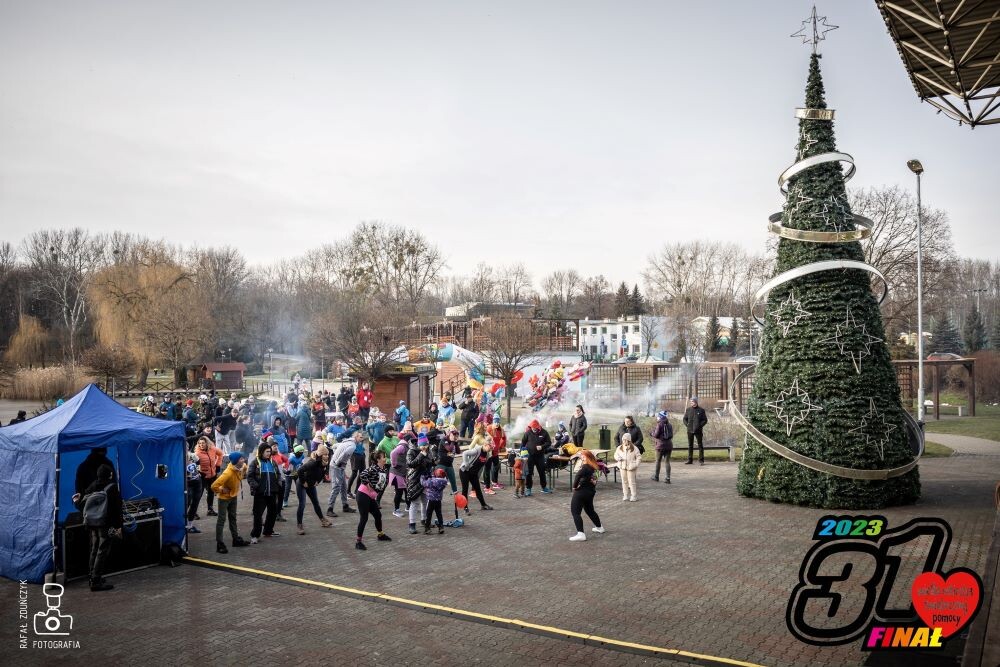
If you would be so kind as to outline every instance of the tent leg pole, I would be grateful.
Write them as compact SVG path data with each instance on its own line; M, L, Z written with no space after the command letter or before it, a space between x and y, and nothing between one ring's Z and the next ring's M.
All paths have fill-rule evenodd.
M58 576L57 547L58 525L59 503L60 477L60 457L58 451L55 454L55 480L54 503L53 528L52 537L52 558L53 562L52 579L53 583L57 582Z

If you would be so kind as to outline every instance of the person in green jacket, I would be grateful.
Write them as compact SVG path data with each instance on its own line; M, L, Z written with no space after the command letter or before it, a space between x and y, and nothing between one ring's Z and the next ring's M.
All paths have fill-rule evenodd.
M392 424L387 424L385 428L385 435L379 443L372 454L372 461L377 457L377 452L385 452L385 461L389 461L391 452L397 447L400 441L396 434L396 427ZM388 485L378 491L376 502L380 504L383 495Z

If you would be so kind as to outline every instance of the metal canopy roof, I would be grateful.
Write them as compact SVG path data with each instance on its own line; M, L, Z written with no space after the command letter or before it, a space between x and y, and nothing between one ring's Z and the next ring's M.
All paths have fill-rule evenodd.
M953 119L971 126L1000 123L1000 4L1000 0L875 0L919 97L928 102Z

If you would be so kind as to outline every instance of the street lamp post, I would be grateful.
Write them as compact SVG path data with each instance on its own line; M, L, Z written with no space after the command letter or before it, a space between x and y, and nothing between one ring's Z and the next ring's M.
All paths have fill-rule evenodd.
M924 396L925 396L923 364L924 360L922 313L922 213L921 188L921 178L924 168L919 160L914 159L907 162L907 167L917 176L917 309L917 329L918 339L917 343L918 363L918 422L923 423L925 414Z
M273 350L272 348L267 348L268 360L268 390L271 391L272 389L272 378L273 358L272 354Z

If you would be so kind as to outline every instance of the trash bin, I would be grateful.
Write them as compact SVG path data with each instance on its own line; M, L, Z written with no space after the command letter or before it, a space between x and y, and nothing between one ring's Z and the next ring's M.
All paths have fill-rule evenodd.
M611 433L607 424L601 424L599 434L599 448L603 450L610 450L611 444Z

